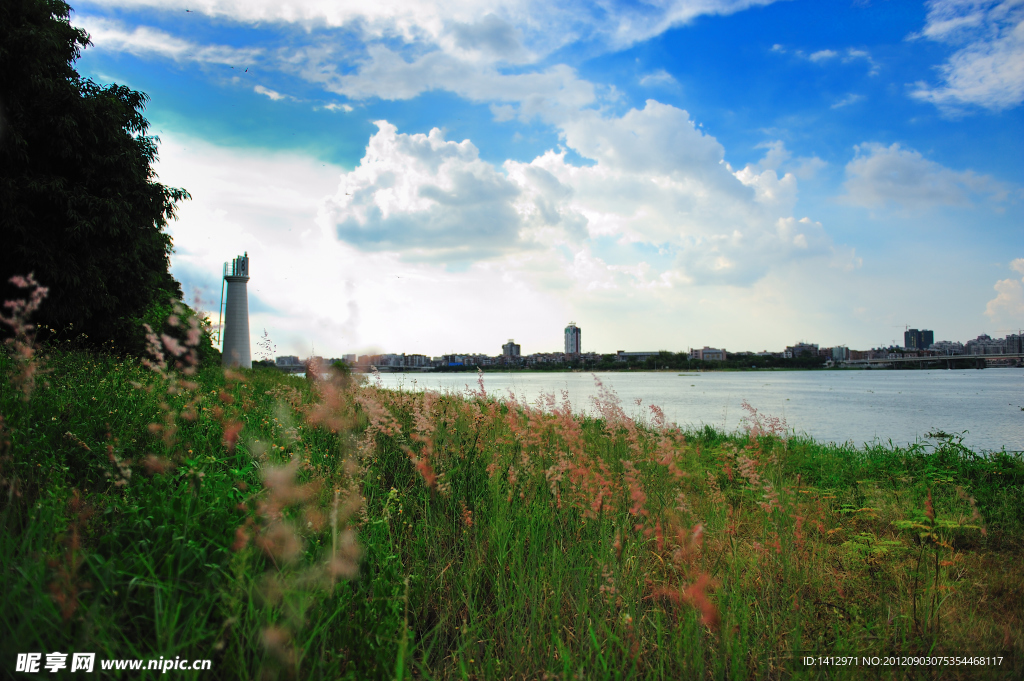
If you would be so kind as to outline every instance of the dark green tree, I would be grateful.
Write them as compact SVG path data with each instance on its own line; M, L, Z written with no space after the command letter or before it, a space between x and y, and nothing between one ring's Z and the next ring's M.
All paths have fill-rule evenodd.
M69 25L70 6L59 0L1 0L0 5L0 235L0 293L7 300L17 293L6 283L12 275L34 272L38 281L49 288L49 295L36 320L53 328L88 334L88 342L98 344L113 340L120 349L136 352L142 350L141 320L151 316L154 309L182 296L180 284L169 274L170 237L164 229L178 202L189 197L186 191L157 183L152 165L157 156L157 138L147 135L148 122L142 115L148 96L121 85L100 85L79 75L73 65L90 41L85 31Z

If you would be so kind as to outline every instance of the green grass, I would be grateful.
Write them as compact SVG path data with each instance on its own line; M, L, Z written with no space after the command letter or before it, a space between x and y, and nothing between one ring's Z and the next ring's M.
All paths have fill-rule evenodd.
M213 672L171 672L183 678L761 679L766 678L1007 678L1022 672L1024 592L1024 458L1018 453L976 454L952 438L933 446L852 448L772 435L725 434L709 428L689 433L625 418L608 392L602 418L575 417L553 401L548 413L478 395L432 395L387 391L337 378L317 385L264 368L228 375L212 369L168 381L134 360L51 348L42 382L23 400L14 360L0 354L0 524L0 563L6 584L0 595L0 660L11 669L18 652L97 652L97 658L210 658ZM805 669L793 651L835 655L1004 654L1004 668Z

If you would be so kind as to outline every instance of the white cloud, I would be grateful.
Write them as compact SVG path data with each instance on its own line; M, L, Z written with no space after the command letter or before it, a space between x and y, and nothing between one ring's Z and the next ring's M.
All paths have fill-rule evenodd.
M250 64L262 55L262 50L255 48L238 48L221 45L203 45L174 36L161 30L143 26L128 29L120 22L92 16L76 16L74 24L87 31L94 45L100 49L127 53L140 57L158 56L180 62L185 61L240 66Z
M941 84L933 86L923 82L917 83L912 96L955 112L965 105L974 105L997 111L1019 106L1024 99L1024 4L1016 0L1004 0L996 2L980 2L976 0L933 0L927 4L929 9L925 27L910 39L924 38L957 47L957 51L938 69L941 76Z
M844 64L848 64L860 60L866 61L870 68L868 75L873 76L877 75L879 71L878 65L868 51L855 48L848 48L844 50L822 49L809 54L800 49L791 50L780 44L774 44L770 51L781 54L791 54L799 58L818 64L825 64L837 59Z
M826 168L828 164L817 156L793 158L791 153L780 139L759 144L757 148L766 149L765 156L757 163L748 165L744 171L762 173L766 170L783 170L785 175L791 174L798 179L812 179L820 169Z
M827 167L828 163L816 156L811 157L799 157L793 161L791 165L792 169L791 171L798 179L807 180L816 176L819 171Z
M294 2L275 0L190 0L189 7L196 12L249 24L272 22L295 23L307 26L358 27L366 37L393 37L447 46L451 49L488 54L494 59L513 60L525 50L539 57L575 40L584 40L618 50L704 16L732 14L749 8L771 4L774 0L666 0L653 3L608 2L599 7L577 0L556 3L537 0L426 0L415 2L404 0L378 0L374 2L355 0L305 0ZM93 4L106 7L167 9L166 0L99 0Z
M1024 278L1018 280L1010 278L998 281L993 287L998 295L987 303L985 313L988 317L994 321L1013 325L1024 326ZM1010 263L1010 268L1020 274L1024 274L1024 258L1017 258Z
M797 190L794 173L778 174L776 165L790 160L781 142L769 149L763 162L735 172L724 160L724 151L716 139L698 130L685 111L649 100L644 108L611 118L586 110L560 127L564 144L595 163L573 166L562 152L549 151L530 162L506 161L500 169L481 160L471 141L449 142L437 128L426 134L405 134L382 120L358 167L343 175L337 191L326 207L328 222L339 238L368 252L394 252L409 260L453 263L487 260L509 264L558 286L580 286L582 291L664 289L685 283L729 282L748 284L789 260L830 255L834 248L820 223L791 217ZM613 264L598 252L604 239L622 245ZM630 255L632 246L664 254L657 265L640 255Z
M257 64L264 70L278 70L316 84L331 92L356 101L376 97L388 100L410 99L430 90L446 90L476 102L507 102L496 114L499 121L517 117L528 120L538 116L547 121L568 116L571 112L594 103L598 97L595 85L578 77L574 68L559 63L538 71L505 74L499 67L500 59L480 58L479 51L492 55L511 49L508 34L494 25L497 19L490 14L481 22L456 26L457 40L440 39L440 43L421 42L418 55L410 60L405 51L381 42L368 42L360 56L353 57L349 50L330 44L313 44L286 51L199 44L147 26L129 28L117 21L91 16L77 16L74 23L88 31L97 49L126 52L141 57L159 57L181 62L217 63L236 67ZM259 84L254 90L275 100L286 97ZM206 8L216 16L226 5L214 3ZM281 15L295 20L304 14L295 9ZM347 104L324 107L346 110ZM410 40L416 40L417 33L410 28ZM339 68L346 62L350 68Z
M845 97L832 104L830 108L835 109L841 108L864 100L865 99L864 95L852 93L848 93Z
M506 104L502 105L495 104L491 104L489 108L496 122L504 122L512 120L516 117L516 109L514 106Z
M651 73L644 75L639 82L643 86L661 86L673 84L677 82L675 78L664 69L659 69Z
M291 99L289 95L284 95L271 89L265 87L261 85L257 85L253 88L256 93L264 95L275 101L283 99Z
M511 63L523 63L533 61L536 57L522 46L520 33L512 24L492 13L488 13L477 22L453 22L450 31L438 42L449 51L458 54L464 58Z
M297 23L309 29L324 27L342 28L356 35L360 43L356 50L313 34L304 47L264 52L198 44L146 26L130 29L110 20L86 17L75 21L97 35L101 49L129 51L134 54L239 64L261 54L263 67L283 70L353 99L408 99L432 89L445 89L475 101L516 103L521 118L562 116L553 112L587 106L595 101L595 85L579 79L573 69L560 63L534 71L507 73L504 67L536 64L557 49L578 41L605 50L618 50L704 15L727 15L776 0L670 0L653 4L611 3L599 8L583 2L555 3L524 0L421 2L386 0L379 2L312 0L291 3L267 0L198 0L192 4L193 11L248 24L272 22ZM101 0L99 7L167 7L162 0ZM659 72L649 82L667 81Z
M353 107L347 104L333 103L322 106L323 109L331 111L342 111L348 113L355 111Z
M355 73L341 74L322 72L322 86L329 91L357 100L375 97L393 100L410 99L429 90L444 89L476 102L502 102L515 105L515 115L527 120L536 116L548 121L566 117L576 110L593 104L597 98L594 84L578 78L575 70L563 64L554 65L539 72L505 74L492 65L469 62L437 50L428 53L410 62L399 53L383 45L372 45Z
M979 175L970 170L956 171L925 158L918 152L895 143L888 147L878 143L866 143L855 147L855 157L846 165L845 198L850 203L873 208L894 205L910 208L920 208L944 205L972 205L976 200L984 199L990 202L1000 202L1006 199L1010 191L1008 186L987 175Z
M341 239L365 250L384 250L403 253L405 257L462 262L483 259L511 250L520 250L529 246L520 237L521 219L514 207L520 188L489 164L479 159L476 147L468 140L458 143L445 140L441 131L435 128L428 134L399 134L394 126L384 121L377 121L378 131L371 139L359 167L344 175L337 192L326 208L331 223Z

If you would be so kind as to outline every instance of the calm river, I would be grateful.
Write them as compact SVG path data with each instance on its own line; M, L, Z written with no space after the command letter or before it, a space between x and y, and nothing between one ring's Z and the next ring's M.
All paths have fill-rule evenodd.
M677 373L659 372L621 372L596 374L602 382L616 392L629 415L649 414L648 405L660 405L668 419L688 428L709 424L732 431L742 427L744 400L764 414L785 418L790 429L822 441L864 443L879 441L902 445L925 439L929 432L965 433L964 443L976 450L1024 450L1024 369L992 368L982 370L929 370L913 371L871 370ZM590 411L591 397L597 393L592 373L485 373L484 380L488 394L506 396L512 391L520 399L534 404L541 394L568 392L574 411ZM465 391L467 385L476 389L476 374L382 374L385 387L413 390Z

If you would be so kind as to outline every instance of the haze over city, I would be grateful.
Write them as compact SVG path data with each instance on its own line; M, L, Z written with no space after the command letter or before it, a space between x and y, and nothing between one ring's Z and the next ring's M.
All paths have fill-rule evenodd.
M251 259L250 322L253 349L265 329L280 354L497 352L510 336L528 353L558 351L569 319L586 330L583 350L781 349L799 340L867 349L899 341L906 326L933 329L937 339L965 341L984 333L1000 338L1024 326L1024 238L1021 234L1024 10L1018 3L719 0L655 5L515 2L467 3L393 2L359 3L203 0L185 5L148 0L77 3L71 21L93 37L77 66L84 77L127 84L152 96L146 114L160 139L159 181L191 192L169 229L174 238L173 274L216 315L222 263L247 250Z

